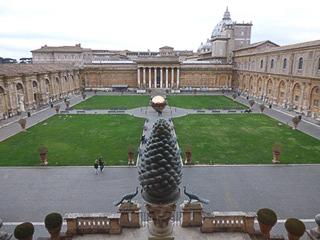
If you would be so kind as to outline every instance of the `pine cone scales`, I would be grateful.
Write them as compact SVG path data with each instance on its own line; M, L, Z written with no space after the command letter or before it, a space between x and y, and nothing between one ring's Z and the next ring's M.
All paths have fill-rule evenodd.
M145 200L151 203L168 202L178 200L175 198L179 198L179 191L178 186L181 182L182 174L182 170L180 158L180 155L176 146L176 143L171 133L170 126L166 120L160 118L154 125L149 139L139 165L139 179L144 191L142 195Z

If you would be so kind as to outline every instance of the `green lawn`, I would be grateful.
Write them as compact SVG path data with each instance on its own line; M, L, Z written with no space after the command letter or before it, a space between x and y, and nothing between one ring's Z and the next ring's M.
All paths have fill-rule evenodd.
M290 126L284 124L278 125L279 122L262 114L239 115L233 114L215 115L190 115L183 117L173 119L179 144L182 149L185 144L190 144L194 146L194 151L191 159L194 164L197 160L201 164L207 164L211 161L216 164L270 164L273 157L272 152L272 146L274 142L281 142L285 147L280 158L281 163L297 164L306 163L320 163L320 141L299 131L293 131Z
M128 145L132 145L137 148L140 142L140 137L143 129L144 119L131 117L126 115L56 115L28 129L25 133L21 132L1 142L0 143L0 166L39 166L41 161L39 156L36 151L37 147L44 144L49 148L48 157L49 166L93 166L95 159L102 155L107 165L127 165L128 158L126 151Z
M168 95L167 98L169 106L183 108L188 109L192 109L195 107L199 107L203 109L207 109L209 107L214 107L217 109L223 109L223 107L229 107L233 109L237 107L248 108L248 107L237 102L225 96L221 95L179 95L181 96L173 95Z
M98 96L98 95L87 99L84 101L72 107L75 109L91 108L92 109L108 109L116 107L125 107L128 109L149 106L150 96L146 95L132 96L124 95L120 95Z

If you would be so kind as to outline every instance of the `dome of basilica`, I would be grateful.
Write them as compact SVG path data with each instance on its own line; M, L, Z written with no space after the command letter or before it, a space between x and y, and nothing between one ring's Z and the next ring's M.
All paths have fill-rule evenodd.
M211 38L213 38L221 35L222 29L224 24L230 25L228 24L233 24L233 22L230 17L230 13L227 8L223 18L215 27L211 35Z

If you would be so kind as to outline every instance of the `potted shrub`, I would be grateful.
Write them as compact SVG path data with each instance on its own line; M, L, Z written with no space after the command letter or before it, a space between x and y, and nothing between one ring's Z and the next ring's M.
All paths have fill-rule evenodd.
M277 220L277 216L273 210L266 208L262 208L264 209L260 209L257 213L257 218L259 225L260 231L264 234L269 234L273 226L276 224Z
M97 94L97 90L95 88L94 93L95 94Z
M123 89L121 89L121 94L124 95L125 90Z
M280 163L279 159L281 154L281 152L284 148L284 147L281 143L277 142L275 142L272 147L273 149L273 153L274 159L271 161L274 163Z
M234 102L237 96L237 94L235 93L232 94L233 100Z
M55 109L57 114L59 113L60 105L55 105Z
M46 165L49 163L46 161L47 159L48 148L44 145L40 146L37 149L38 154L40 155L41 161L41 165Z
M66 108L69 108L70 102L71 101L66 101L65 104L66 104Z
M196 95L197 94L197 90L195 89L194 91L194 95Z
M292 118L293 126L293 130L296 130L299 122L301 121L301 118L297 116L296 116Z
M294 218L288 218L285 223L285 227L287 231L289 240L298 240L303 236L306 229L306 228L303 222L298 219Z
M32 240L34 232L34 227L32 223L28 222L24 222L23 224L17 225L14 231L14 235L16 239L23 240Z
M19 123L21 127L23 132L24 132L27 130L25 129L26 125L26 119L24 118L22 118L18 120L18 124Z
M191 159L190 161L192 153L194 149L195 148L191 145L189 144L186 144L183 149L183 150L185 154L186 159L185 164L189 165L190 163L191 165Z
M250 99L248 102L250 106L250 108L252 108L255 102L253 99Z
M264 108L265 110L265 105L264 104L260 104L259 106L261 114L262 112L263 114Z
M86 94L84 93L82 93L83 100L87 99L86 98Z
M49 213L45 218L45 226L47 230L51 236L51 240L53 238L57 238L59 235L62 227L63 219L61 215L62 214L56 213Z
M221 93L224 94L225 90L223 89L222 88Z
M127 148L127 152L129 160L129 163L127 164L132 165L135 163L133 161L135 152L135 148L131 145L130 144Z

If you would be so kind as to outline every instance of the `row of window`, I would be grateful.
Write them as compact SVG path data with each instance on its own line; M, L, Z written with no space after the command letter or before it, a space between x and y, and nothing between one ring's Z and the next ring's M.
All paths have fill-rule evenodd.
M81 55L76 55L78 56L72 55L71 54L71 59L69 55L57 55L56 59L58 60L62 60L73 59L71 60L79 59L79 60L81 59ZM90 60L91 58L91 54L83 54L83 60L87 60L86 59ZM42 54L40 57L36 55L35 58L35 60L44 60L45 57ZM54 57L50 58L52 57L48 55L46 56L46 60L50 60L55 58Z
M303 68L303 59L301 56L298 61L298 69L300 72ZM284 58L282 66L282 69L285 70L287 69L287 58ZM274 59L271 59L270 65L270 69L273 69L274 67ZM264 60L260 60L260 69L263 69L264 67ZM320 58L318 59L317 70L320 71ZM245 60L244 65L244 69L247 69L247 63ZM252 67L253 69L255 65L255 61L253 59L252 63ZM239 66L241 66L241 64L239 61Z

